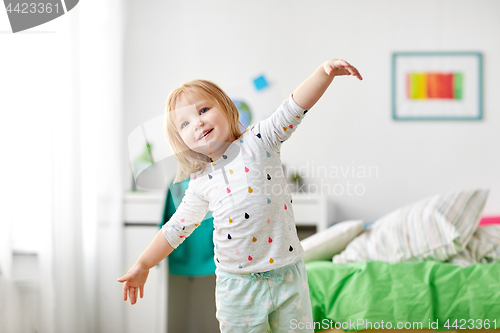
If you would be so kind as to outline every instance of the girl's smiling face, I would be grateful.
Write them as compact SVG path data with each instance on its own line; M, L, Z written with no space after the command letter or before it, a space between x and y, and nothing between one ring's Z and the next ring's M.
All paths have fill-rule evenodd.
M192 93L184 93L176 100L175 111L175 125L178 132L185 144L192 150L210 157L214 161L221 157L229 145L233 140L231 137L228 121L224 115L213 102L207 101L199 97Z

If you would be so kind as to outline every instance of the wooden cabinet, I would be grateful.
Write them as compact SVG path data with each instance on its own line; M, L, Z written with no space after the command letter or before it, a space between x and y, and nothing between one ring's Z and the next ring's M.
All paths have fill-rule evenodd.
M124 200L124 271L128 270L137 260L153 239L159 230L158 224L162 217L164 200L164 196L160 194L140 193L126 193ZM166 333L167 328L168 267L168 262L166 258L158 265L151 269L144 290L144 298L138 300L134 306L128 300L125 306L126 333Z

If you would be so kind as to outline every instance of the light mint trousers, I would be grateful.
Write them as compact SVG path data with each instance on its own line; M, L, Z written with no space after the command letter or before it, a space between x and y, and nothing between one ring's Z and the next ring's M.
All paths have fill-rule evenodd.
M313 333L311 326L306 324L312 322L312 312L306 270L302 259L293 264L289 265L268 272L244 274L234 274L221 271L216 268L216 299L217 307L216 316L219 322L221 332L242 333L262 333L271 332L275 333L302 332Z

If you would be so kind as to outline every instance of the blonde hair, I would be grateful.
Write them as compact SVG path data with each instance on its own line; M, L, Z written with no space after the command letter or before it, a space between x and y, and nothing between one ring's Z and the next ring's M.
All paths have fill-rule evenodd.
M172 111L175 110L176 103L182 94L191 93L204 100L214 103L227 120L229 125L229 129L234 141L243 134L239 126L240 125L244 127L239 120L239 113L237 108L233 102L221 88L212 82L204 80L194 80L183 83L180 87L171 92L167 99L166 106L166 131L168 140L179 164L174 183L179 182L189 177L191 173L205 171L207 164L210 160L206 155L191 150L183 141L177 129Z

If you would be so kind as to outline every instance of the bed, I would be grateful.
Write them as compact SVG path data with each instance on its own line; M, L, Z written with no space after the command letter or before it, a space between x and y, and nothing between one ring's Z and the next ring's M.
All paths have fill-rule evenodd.
M368 227L361 221L348 221L339 223L302 241L304 249L313 313L313 321L301 324L312 326L316 332L341 332L388 329L416 330L420 333L427 331L452 331L462 329L478 329L486 332L500 331L500 224L479 225L482 212L488 194L487 190L464 190L431 197L399 209L384 216ZM297 322L293 328L300 328Z

